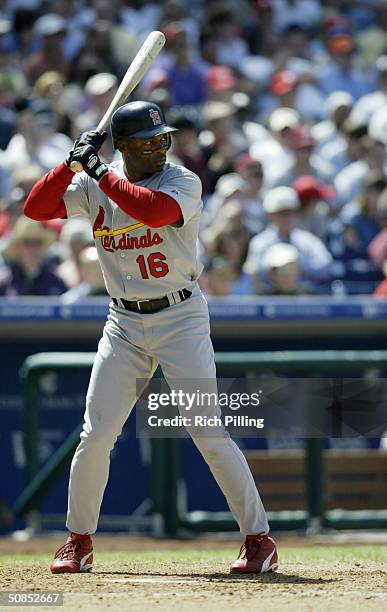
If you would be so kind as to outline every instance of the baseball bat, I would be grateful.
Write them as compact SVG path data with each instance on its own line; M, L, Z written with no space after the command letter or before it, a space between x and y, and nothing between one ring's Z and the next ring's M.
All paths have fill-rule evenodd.
M150 67L165 44L165 37L163 33L159 31L152 31L148 36L132 61L119 86L108 108L97 126L96 131L102 133L106 128L114 111L125 101L141 80ZM75 172L81 172L83 169L81 162L77 161L72 161L69 167Z

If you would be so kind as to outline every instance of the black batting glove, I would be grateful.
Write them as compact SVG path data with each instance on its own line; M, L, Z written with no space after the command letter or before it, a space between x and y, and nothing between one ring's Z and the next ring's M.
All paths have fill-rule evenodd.
M101 161L95 148L90 145L82 146L78 145L72 152L71 157L71 161L77 161L81 163L84 171L92 178L97 181L99 181L105 173L109 171L108 165Z
M90 130L79 135L75 141L73 147L69 153L66 159L66 163L69 168L73 158L74 150L80 147L84 147L89 145L93 147L97 153L100 149L103 143L106 139L108 134L106 131L100 133L94 130Z

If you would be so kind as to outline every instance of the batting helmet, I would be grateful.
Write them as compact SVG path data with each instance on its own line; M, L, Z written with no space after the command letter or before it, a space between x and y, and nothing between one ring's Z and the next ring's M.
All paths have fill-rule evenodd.
M164 115L159 106L153 103L141 101L135 101L123 105L116 110L113 115L111 121L111 127L113 143L115 147L119 137L147 138L175 131L177 129L167 125Z

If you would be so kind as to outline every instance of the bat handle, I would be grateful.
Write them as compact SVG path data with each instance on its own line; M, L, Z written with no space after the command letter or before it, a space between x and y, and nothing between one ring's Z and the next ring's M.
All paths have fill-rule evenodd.
M75 173L79 173L83 171L83 167L81 163L82 162L76 161L75 160L71 162L70 165L71 170Z

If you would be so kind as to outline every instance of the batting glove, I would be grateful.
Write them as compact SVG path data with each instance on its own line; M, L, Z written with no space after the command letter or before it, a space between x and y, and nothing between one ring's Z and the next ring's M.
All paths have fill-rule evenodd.
M73 147L69 153L66 159L66 163L70 168L70 165L73 160L73 155L76 149L90 145L94 148L96 152L100 149L103 143L107 137L107 132L100 133L94 130L90 130L79 135L75 141Z
M99 181L105 173L109 171L108 165L101 161L95 148L90 145L78 146L73 150L71 157L71 161L77 161L81 163L84 171L92 178L97 181Z

